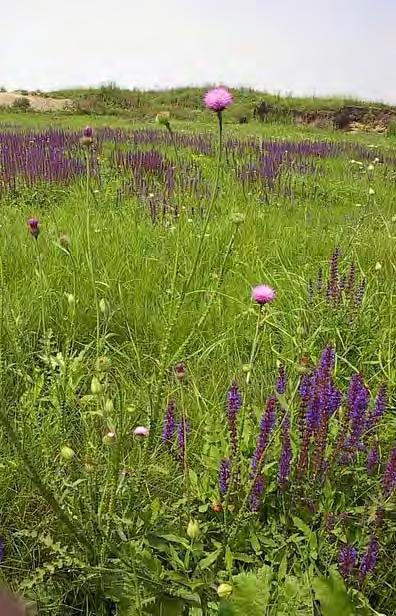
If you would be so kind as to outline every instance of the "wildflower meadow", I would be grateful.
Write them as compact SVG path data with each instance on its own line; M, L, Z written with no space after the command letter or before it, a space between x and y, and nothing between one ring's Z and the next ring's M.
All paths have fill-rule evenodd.
M395 409L396 351L395 275L396 271L396 140L378 135L356 135L267 124L233 125L227 115L238 101L226 87L201 92L209 120L196 124L173 120L171 108L146 123L134 124L73 116L43 122L39 114L0 123L0 401L0 582L32 613L54 616L283 616L391 616L396 614L395 515L396 471Z

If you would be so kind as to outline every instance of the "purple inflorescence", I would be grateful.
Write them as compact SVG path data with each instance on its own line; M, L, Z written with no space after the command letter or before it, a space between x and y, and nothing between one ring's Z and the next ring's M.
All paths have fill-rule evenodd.
M261 503L263 493L265 485L265 480L263 475L260 472L255 478L251 491L250 502L251 511L255 512L259 511Z
M378 467L379 461L379 453L377 445L373 445L370 449L367 455L367 471L369 475L375 474L374 473Z
M282 423L282 445L280 459L279 463L278 480L281 487L284 488L287 484L289 479L291 468L292 454L290 434L290 419L286 416Z
M220 461L219 474L219 490L222 495L226 494L228 490L231 474L231 461L227 458L225 458Z
M232 386L228 392L227 401L227 418L231 444L232 455L235 456L237 449L238 445L237 424L237 415L242 406L242 395L240 391L236 382L233 382Z
M330 262L330 272L328 285L327 290L327 295L329 299L335 303L340 299L340 296L339 279L340 281L339 268L340 250L338 246L334 251L331 257Z
M370 412L367 419L366 423L366 427L368 430L374 427L381 419L385 411L387 402L387 389L386 384L382 384L379 389L375 402L374 407Z
M183 417L177 425L178 446L179 454L179 459L184 463L186 456L186 446L187 436L190 428L188 420Z
M377 537L373 536L370 541L365 553L363 554L360 565L359 570L359 580L361 584L364 581L368 574L372 572L377 562L379 553L379 542Z
M287 377L285 369L283 365L279 366L278 374L278 378L276 386L276 390L278 394L285 394L287 386Z
M360 374L354 374L351 380L348 392L348 415L350 426L350 433L348 437L345 441L344 446L349 455L349 459L353 459L355 453L363 447L361 440L362 436L365 431L366 427L367 418L366 414L369 403L369 393L364 383L363 378Z
M171 400L168 404L165 415L162 436L163 441L167 444L170 444L174 436L176 429L176 423L175 412L176 408L174 400Z
M254 472L261 468L271 433L275 425L276 419L276 398L272 395L267 402L266 408L262 416L260 423L260 431L255 451L252 460L252 468Z
M357 563L358 553L355 547L348 545L344 545L340 550L338 556L338 561L340 572L344 579L347 580L349 579Z
M396 487L396 446L391 451L386 465L383 477L383 491L386 497L389 497Z

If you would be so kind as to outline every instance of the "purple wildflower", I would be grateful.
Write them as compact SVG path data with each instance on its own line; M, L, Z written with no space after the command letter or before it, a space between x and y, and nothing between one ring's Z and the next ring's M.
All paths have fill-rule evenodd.
M361 306L363 299L366 286L366 282L364 278L358 287L355 294L355 304L357 307Z
M350 577L356 565L357 561L358 554L356 548L350 545L345 545L340 549L338 557L338 561L340 572L344 580L348 580Z
M175 409L175 404L174 400L170 400L168 404L165 415L163 429L162 438L165 443L169 445L171 442L175 433L176 428Z
M350 423L350 436L345 442L345 446L351 455L352 453L352 458L357 449L360 449L362 435L366 427L366 413L369 402L369 393L360 374L354 374L351 380L348 392L348 415Z
M179 458L185 465L186 457L186 447L187 435L189 431L189 422L183 417L177 425L178 443L179 454Z
M396 446L391 451L387 462L383 477L383 490L386 497L390 496L396 486Z
M379 461L379 454L377 445L374 445L369 451L367 457L367 471L369 475L372 475L378 467Z
M88 138L92 138L93 134L93 130L91 126L86 126L83 131L83 136Z
M336 520L334 513L330 512L325 514L325 529L328 533L332 531L334 529Z
M359 577L360 585L364 581L368 574L372 572L377 562L379 551L379 542L377 537L373 536L370 541L365 553L362 558L359 569Z
M354 262L352 262L349 271L346 286L346 291L349 298L350 299L352 299L354 295L356 280L356 267Z
M278 374L278 378L276 386L276 389L277 393L281 395L285 394L287 385L287 377L286 372L284 366L280 365L282 366L279 366Z
M276 398L272 396L268 399L265 411L262 416L260 423L260 431L255 452L252 459L252 467L253 471L260 470L268 444L270 435L275 425L276 417Z
M264 491L265 481L263 474L258 474L255 479L252 487L250 505L253 512L259 511L263 492Z
M289 479L291 466L292 456L291 442L290 435L290 419L286 416L282 423L282 447L280 459L279 463L279 467L278 478L280 486L284 489Z
M242 396L239 390L237 383L234 381L228 393L227 414L228 426L230 435L232 455L236 455L237 449L237 415L242 405Z
M204 98L204 102L207 108L217 113L221 112L232 104L233 98L232 94L224 87L219 87L210 90L205 94Z
M366 424L366 428L370 429L376 425L381 419L385 411L386 406L387 402L387 389L386 384L382 384L380 387L375 400L374 408L370 412Z
M219 490L222 495L226 494L228 490L229 486L230 479L231 473L231 461L227 458L225 458L220 461L219 474Z
M29 230L32 236L36 239L38 238L40 231L40 224L38 219L34 217L33 217L28 220L27 224L29 228Z

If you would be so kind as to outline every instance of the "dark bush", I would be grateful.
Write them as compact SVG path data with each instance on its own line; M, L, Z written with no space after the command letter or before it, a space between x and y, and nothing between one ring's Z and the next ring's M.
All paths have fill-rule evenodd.
M12 107L14 110L26 112L30 109L30 103L29 99L23 96L14 100Z

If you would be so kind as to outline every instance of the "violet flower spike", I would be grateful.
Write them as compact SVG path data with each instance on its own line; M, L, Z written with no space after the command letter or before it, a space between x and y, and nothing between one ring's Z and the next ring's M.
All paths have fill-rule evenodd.
M227 458L225 458L220 461L219 472L219 488L220 494L225 495L228 491L231 475L231 461Z
M366 551L362 558L361 563L359 569L359 581L361 585L363 583L368 574L372 572L377 562L379 553L379 542L377 537L373 536L370 541Z
M367 471L369 475L373 475L375 471L378 467L379 461L379 455L378 448L375 444L369 451L367 457Z
M387 387L385 383L380 386L375 400L374 407L370 412L367 419L366 425L366 429L369 430L379 423L385 411L387 403Z
M240 391L236 382L234 381L227 395L227 418L230 437L232 454L233 456L236 454L238 446L237 423L237 417L238 413L242 406L243 400L242 395Z
M278 378L276 386L276 389L277 393L281 395L285 394L287 386L287 377L285 369L283 365L282 365L280 366L279 367L278 374Z
M284 489L288 482L290 474L292 457L291 441L290 436L290 421L288 417L284 417L282 424L282 447L280 459L279 464L278 479L280 486Z
M391 451L388 459L384 473L382 482L383 486L383 490L385 497L389 497L395 489L396 485L396 446Z
M174 400L170 400L168 404L165 415L163 429L162 438L163 442L169 445L173 438L176 430L175 405Z
M340 572L344 580L348 580L352 574L353 570L356 566L358 554L357 550L353 546L345 545L340 550L338 556L338 563Z
M255 452L252 459L252 468L254 472L261 468L264 457L268 444L271 433L275 425L276 419L276 398L272 396L268 399L265 411L262 416L260 423L260 431Z
M258 474L256 478L252 487L250 502L251 511L258 512L260 508L263 493L265 485L265 480L263 474Z

